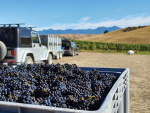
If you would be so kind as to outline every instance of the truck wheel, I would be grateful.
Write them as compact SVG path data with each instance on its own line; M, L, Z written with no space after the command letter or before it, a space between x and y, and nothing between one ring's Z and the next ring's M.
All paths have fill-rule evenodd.
M52 55L50 54L49 53L48 58L45 63L49 65L52 64Z
M7 53L7 49L5 45L1 40L0 43L0 60L3 60Z
M58 52L56 58L58 61L59 57L59 53Z
M60 52L59 55L59 59L63 58L62 57L62 52Z
M28 56L27 55L24 63L27 65L28 64L33 64L33 60L32 57Z

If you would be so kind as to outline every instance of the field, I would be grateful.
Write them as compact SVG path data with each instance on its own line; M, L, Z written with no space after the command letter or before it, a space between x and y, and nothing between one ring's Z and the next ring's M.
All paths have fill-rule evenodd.
M150 44L150 25L148 26L147 26L143 28L134 27L121 29L106 33L107 34L57 34L57 36L59 36L73 39L85 41L103 42L118 43L136 44Z
M67 63L72 64L74 63L81 67L103 67L122 68L129 68L130 82L130 113L150 113L150 56L148 55L137 55L139 54L130 55L118 53L107 53L85 52L81 52L80 51L79 56L70 57L72 56L64 56L62 59L58 60L53 60L54 65L55 64L58 63L62 64Z

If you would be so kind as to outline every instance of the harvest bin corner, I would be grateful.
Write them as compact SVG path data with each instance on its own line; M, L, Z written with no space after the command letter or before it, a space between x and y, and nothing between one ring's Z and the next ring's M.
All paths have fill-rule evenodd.
M88 67L81 67L82 70L91 71L95 68L97 68L100 73L111 73L118 77L119 77L113 86L110 91L105 98L99 109L95 111L82 110L78 110L63 108L53 107L37 105L28 104L16 103L12 102L8 102L0 101L0 113L129 113L129 69L127 68L106 68Z

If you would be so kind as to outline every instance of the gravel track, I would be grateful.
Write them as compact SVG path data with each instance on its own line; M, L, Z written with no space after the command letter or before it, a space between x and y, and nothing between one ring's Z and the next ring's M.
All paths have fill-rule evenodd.
M74 64L72 63L76 64L81 67L103 67L122 68L129 68L130 82L130 113L150 113L150 55L132 55L112 53L103 53L85 52L80 52L78 56L73 56L75 57L69 56L64 56L62 59L58 60L53 60L54 65L55 64L58 63L63 64L65 63Z

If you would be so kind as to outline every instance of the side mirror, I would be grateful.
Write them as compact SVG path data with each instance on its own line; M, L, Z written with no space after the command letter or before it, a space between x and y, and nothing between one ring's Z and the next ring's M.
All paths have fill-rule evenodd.
M39 45L41 48L41 43Z

